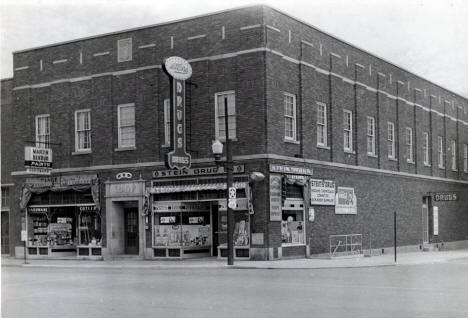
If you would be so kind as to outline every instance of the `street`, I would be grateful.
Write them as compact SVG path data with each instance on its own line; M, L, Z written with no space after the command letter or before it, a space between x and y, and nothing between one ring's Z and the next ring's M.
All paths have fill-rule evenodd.
M95 317L256 317L444 317L465 317L468 310L468 258L436 264L388 266L362 268L320 269L239 269L217 268L209 269L79 268L44 268L2 267L2 318L23 317Z

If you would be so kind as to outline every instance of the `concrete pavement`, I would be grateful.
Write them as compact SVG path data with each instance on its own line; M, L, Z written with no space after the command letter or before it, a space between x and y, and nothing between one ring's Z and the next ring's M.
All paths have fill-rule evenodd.
M387 254L369 257L364 257L361 255L349 257L323 258L292 259L288 260L264 261L235 260L234 266L226 266L226 260L219 260L215 258L207 258L180 260L152 260L130 259L126 258L120 259L100 261L84 260L27 260L27 264L24 264L24 260L8 257L2 257L2 266L39 267L82 268L216 268L271 269L306 269L329 268L345 268L406 265L427 264L445 262L456 259L468 259L468 249L461 250L442 251L424 252L410 252L397 254L397 262L395 263L393 254Z

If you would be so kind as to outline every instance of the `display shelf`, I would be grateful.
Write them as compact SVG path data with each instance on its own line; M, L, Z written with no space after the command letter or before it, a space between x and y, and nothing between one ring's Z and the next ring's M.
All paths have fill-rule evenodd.
M248 246L234 246L234 259L249 259L250 257L250 247ZM223 259L227 258L228 250L227 245L221 245L219 246L218 247L218 259Z

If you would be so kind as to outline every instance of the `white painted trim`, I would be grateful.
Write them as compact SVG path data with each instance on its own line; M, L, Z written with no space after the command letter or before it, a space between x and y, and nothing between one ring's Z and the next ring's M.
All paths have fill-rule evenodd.
M323 54L323 46L321 42L319 48L320 52L320 56L324 55Z
M349 67L349 57L350 56L346 55L346 67Z
M386 76L384 73L378 72L378 75L383 77L387 77Z
M111 53L108 51L104 51L106 52L98 52L93 54L94 57L109 55Z
M157 45L154 43L149 43L151 44L142 45L138 46L138 49L142 49L154 47Z
M418 88L413 88L415 91L422 92L422 90Z
M79 53L79 60L81 66L83 63L83 54L81 50Z
M270 25L265 25L267 29L271 29L272 30L280 33L281 32L280 29L277 28Z
M43 61L44 60L40 59L40 64L39 62L40 66L40 71L43 71Z
M291 43L291 39L292 35L291 34L291 30L288 30L288 43Z
M188 41L198 39L206 37L206 34L202 34L198 35L187 37L187 40L190 40Z
M15 68L15 71L19 71L29 69L29 66L22 66L24 67L19 67Z
M51 63L56 64L65 63L69 60L67 59L61 59L59 60L55 60Z
M111 75L116 76L128 74L136 73L136 69L131 69L129 70L124 70L111 73L113 74Z
M221 37L223 41L225 38L225 26L223 25L221 29Z
M173 49L174 47L174 38L172 35L170 38L170 48Z
M369 64L369 74L371 77L372 73L372 66L373 65Z
M341 59L341 56L337 54L332 52L333 53L329 53L333 56Z
M365 66L361 64L357 63L355 63L355 66L359 67L363 69L365 69Z
M255 28L258 28L262 26L261 24L254 24L256 25L251 25L240 27L240 29L241 31Z
M404 82L399 80L396 82L401 85L404 85Z

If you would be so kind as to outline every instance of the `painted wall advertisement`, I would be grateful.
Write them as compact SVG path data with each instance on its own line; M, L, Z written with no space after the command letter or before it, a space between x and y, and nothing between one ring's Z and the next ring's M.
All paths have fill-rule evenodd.
M338 187L337 190L336 197L335 214L357 214L357 199L354 192L354 188Z
M270 174L270 221L281 221L282 211L281 190L281 186L282 182L281 175Z
M336 193L335 188L335 181L330 180L312 179L310 181L311 201L311 205L335 205L335 197Z

